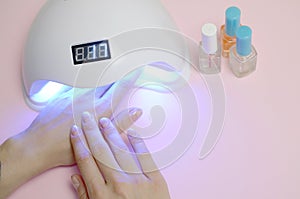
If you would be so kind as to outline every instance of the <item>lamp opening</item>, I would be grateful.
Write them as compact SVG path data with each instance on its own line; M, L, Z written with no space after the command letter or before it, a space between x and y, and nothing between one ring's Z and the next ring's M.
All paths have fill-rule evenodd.
M33 85L30 94L30 99L32 102L33 103L37 105L43 105L47 104L49 100L56 97L65 92L69 91L71 88L70 86L66 86L66 85L51 81L42 80L38 80L40 81L36 81Z
M165 88L166 85L172 87L180 87L182 82L180 82L180 75L174 67L165 62L153 62L144 66L136 70L142 70L142 71L139 77L136 81L135 86L159 92L169 92ZM73 87L62 84L57 82L44 80L39 80L34 82L30 91L30 102L36 106L45 106L50 100L55 98L68 91L73 88Z

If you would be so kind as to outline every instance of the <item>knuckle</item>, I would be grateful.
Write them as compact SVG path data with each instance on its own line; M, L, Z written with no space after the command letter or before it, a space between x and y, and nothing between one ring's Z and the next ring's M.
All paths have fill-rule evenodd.
M126 161L126 158L130 155L131 155L128 148L127 147L124 143L116 144L117 143L112 143L113 146L111 147L114 154L116 158L117 159L121 160L125 158Z
M79 195L79 199L88 199L86 192L84 192Z
M113 190L120 198L124 199L128 199L135 198L134 196L140 191L145 190L150 190L152 185L153 184L149 181L139 177L136 177L132 179L126 179L122 181L118 181L115 183L114 190Z
M127 116L123 118L118 119L120 118L117 119L114 125L115 125L119 133L121 133L125 132L131 127L134 122L133 119L132 119L128 116Z
M102 150L105 148L95 147L92 149L92 152L94 156L97 160L101 160L104 159L104 158L106 155L107 150Z
M128 79L125 79L121 81L120 82L118 85L119 89L129 89L133 84L133 83L130 78L126 78Z
M163 177L158 177L153 181L151 182L152 186L153 187L155 188L153 189L159 190L163 188L167 187L167 184Z
M100 142L96 142L94 143L90 146L92 153L97 160L100 160L104 158L107 153L107 151L105 147L104 148Z
M90 198L93 199L103 199L110 198L105 195L108 195L103 192L98 190L96 190L93 192L94 193L90 195L94 196Z
M86 150L87 151L82 152L81 151L77 157L77 163L80 164L86 164L90 162L93 157L92 156L90 152Z
M110 123L109 125L105 127L104 132L106 135L110 136L114 136L117 132L117 131L113 124Z
M96 129L93 121L91 119L90 121L84 122L83 122L82 126L83 124L83 129L86 131L91 131Z
M104 96L106 97L102 97L100 101L101 101L101 105L104 106L109 106L111 104L112 100L110 97Z
M141 178L137 178L137 187L142 190L148 190L153 186L153 182L147 179Z
M115 187L114 185L114 191L120 198L125 199L130 199L130 192L131 194L134 190L134 186L132 185L136 185L135 184L128 182L123 182L125 181L121 182L119 181L116 185Z
M95 109L97 114L97 115L102 117L106 117L110 116L111 112L111 109L110 100L105 97L103 97L97 102L96 103Z
M95 177L91 179L89 183L90 185L89 184L90 191L90 195L94 196L91 198L99 199L101 198L103 194L102 195L101 190L99 184L98 177Z

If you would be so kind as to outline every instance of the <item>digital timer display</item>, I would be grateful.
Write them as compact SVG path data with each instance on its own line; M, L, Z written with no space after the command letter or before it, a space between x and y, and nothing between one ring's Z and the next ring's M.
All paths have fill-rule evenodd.
M73 61L74 65L84 64L87 63L111 59L111 56L109 44L108 40L103 40L101 41L83 44L72 46Z

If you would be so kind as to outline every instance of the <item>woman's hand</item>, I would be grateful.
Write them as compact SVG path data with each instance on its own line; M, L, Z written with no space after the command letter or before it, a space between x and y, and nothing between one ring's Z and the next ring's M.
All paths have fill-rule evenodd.
M134 84L137 76L131 76L116 83L111 87L96 89L80 89L72 90L55 99L43 109L29 127L20 137L27 146L31 145L30 149L39 156L46 158L45 163L48 168L44 169L52 168L58 166L75 164L74 163L71 146L69 138L69 127L78 119L80 124L80 116L85 111L89 111L93 113L96 118L105 117L116 120L125 119L124 117L112 118L117 114L112 112L120 102L123 97ZM128 116L132 118L131 123L117 122L126 126L120 127L126 129L140 116L141 111L134 108L128 110Z
M128 132L128 143L124 142L121 135L110 120L106 118L101 119L98 126L93 117L88 113L84 113L82 117L82 131L75 124L71 130L71 141L76 161L82 175L73 175L72 180L73 184L76 189L80 199L85 199L89 198L94 199L151 199L155 198L164 199L170 198L167 185L163 177L157 168L142 139L131 136L133 133L132 131Z
M93 111L96 118L105 117L113 119L114 123L118 124L118 128L122 129L126 129L141 116L141 110L136 108L125 110L115 116L112 112L116 107L122 98L128 91L130 87L134 86L137 75L133 75L116 83L111 87L102 88L96 91L84 89L76 89L75 96L72 90L49 103L47 107L43 109L32 123L28 129L21 133L9 139L0 146L0 160L2 164L2 168L0 180L0 198L5 198L19 186L35 176L53 167L65 165L70 165L75 163L73 156L69 135L69 129L76 119L76 115L85 111Z

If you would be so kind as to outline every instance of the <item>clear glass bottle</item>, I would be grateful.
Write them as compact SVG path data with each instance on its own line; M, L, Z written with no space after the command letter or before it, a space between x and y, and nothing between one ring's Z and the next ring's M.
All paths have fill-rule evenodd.
M222 56L226 58L230 57L229 56L230 48L234 45L236 44L236 37L235 37L237 29L239 28L240 24L240 20L241 12L239 8L232 6L227 9L225 13L226 21L225 19L225 24L221 26L220 34L221 36Z
M248 75L254 71L256 70L257 56L257 52L253 45L252 44L252 31L250 27L246 26L242 26L237 30L236 35L237 41L235 46L234 46L230 49L230 53L229 64L233 73L238 77L243 77Z
M217 27L213 24L209 23L202 25L202 41L200 42L199 49L199 71L205 74L215 74L220 72L221 70L221 52L220 47L217 36Z

